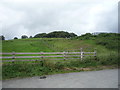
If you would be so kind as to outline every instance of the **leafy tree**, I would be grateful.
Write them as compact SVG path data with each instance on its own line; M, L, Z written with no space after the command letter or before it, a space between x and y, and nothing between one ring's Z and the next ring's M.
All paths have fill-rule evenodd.
M14 37L14 39L19 39L16 37Z
M2 36L0 36L0 40L5 40L5 38L2 34Z
M73 33L70 33L70 37L76 37L77 35Z
M34 36L34 38L66 38L78 36L76 34L72 33L70 33L62 31L53 31L55 32L51 32L47 34L45 33L41 33Z
M41 33L36 35L35 34L34 38L43 38L47 37L47 34L45 33Z
M33 38L31 35L29 38Z
M77 36L76 34L72 33L70 33L62 31L55 31L50 33L49 34L48 32L47 37L52 38L68 38L72 37Z
M24 39L28 38L28 36L24 35L22 35L21 38Z

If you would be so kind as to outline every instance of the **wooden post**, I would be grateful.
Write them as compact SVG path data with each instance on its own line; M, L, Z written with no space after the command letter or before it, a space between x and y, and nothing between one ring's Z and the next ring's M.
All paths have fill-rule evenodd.
M66 52L64 50L63 54L64 60L66 60L65 56Z
M98 61L97 56L97 52L95 47L94 52L94 56L96 61Z
M80 52L81 56L80 55L82 61L83 59L83 53L82 48L80 48Z
M41 65L44 66L43 54L43 52L41 52L41 62L42 60Z
M43 61L43 52L41 52L41 58Z
M94 56L96 57L97 52L95 47L94 52Z
M15 52L13 50L12 55L12 63L14 63L15 59Z

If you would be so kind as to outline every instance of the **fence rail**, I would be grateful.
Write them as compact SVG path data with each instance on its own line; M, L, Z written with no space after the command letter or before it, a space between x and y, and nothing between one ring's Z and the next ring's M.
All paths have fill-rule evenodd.
M50 52L37 53L20 53L14 52L16 53L0 53L0 55L13 55L14 54L16 55L19 54L17 55L22 54L78 54L82 52ZM96 53L94 52L83 52L85 54L92 53Z
M0 58L1 59L13 59L11 60L3 60L3 62L14 62L15 60L15 59L24 59L22 58L27 59L31 58L32 59L32 58L36 59L36 58L40 60L44 58L48 58L46 57L50 58L55 57L56 59L54 60L60 60L62 59L56 57L63 57L62 61L64 58L64 60L68 58L71 59L81 59L82 60L84 56L96 56L96 51L92 52L83 52L81 47L80 52L39 52L33 53L29 52L23 53L14 52L10 53L0 53L0 55L4 55L1 57ZM35 60L17 60L15 61L37 61ZM6 55L12 55L10 56L4 56ZM17 56L19 55L25 55L23 56ZM38 56L33 56L33 55L37 55ZM28 55L30 56L27 56Z

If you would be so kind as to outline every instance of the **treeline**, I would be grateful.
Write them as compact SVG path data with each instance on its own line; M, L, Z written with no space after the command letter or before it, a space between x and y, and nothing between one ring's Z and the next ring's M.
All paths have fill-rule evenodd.
M120 33L101 33L97 35L94 35L90 33L86 33L86 34L79 36L78 36L72 39L86 40L93 40L97 43L96 44L105 46L106 48L111 49L116 49L120 48Z
M63 31L53 31L55 32L51 32L47 34L48 33L42 33L36 34L36 35L32 37L33 36L28 37L27 35L23 35L22 34L21 39L32 38L72 38L78 35L74 34L76 33L71 33ZM0 36L0 40L5 40L5 37L4 36ZM14 37L14 39L19 39L16 37Z
M69 38L77 36L76 34L72 33L70 33L62 31L55 31L47 34L45 33L41 33L34 36L34 38Z

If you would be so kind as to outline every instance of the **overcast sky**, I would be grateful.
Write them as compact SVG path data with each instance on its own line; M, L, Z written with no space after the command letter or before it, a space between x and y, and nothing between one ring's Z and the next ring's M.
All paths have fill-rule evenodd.
M120 0L0 0L0 25L1 35L3 35L7 38L5 39L14 39L12 38L16 37L20 38L23 35L33 36L39 33L48 33L54 31L64 31L76 33L78 35L85 34L83 33L102 32L117 32L118 30L118 1Z

